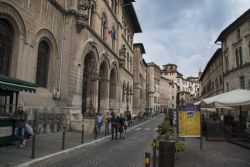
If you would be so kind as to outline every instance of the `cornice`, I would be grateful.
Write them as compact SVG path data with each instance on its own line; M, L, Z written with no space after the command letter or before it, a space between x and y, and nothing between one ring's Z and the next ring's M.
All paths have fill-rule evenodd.
M250 62L247 63L246 63L243 65L238 67L232 68L234 69L228 70L228 71L224 73L224 76L230 75L229 74L244 68L249 67L250 67Z
M127 70L124 66L120 66L132 77L133 77L133 74Z

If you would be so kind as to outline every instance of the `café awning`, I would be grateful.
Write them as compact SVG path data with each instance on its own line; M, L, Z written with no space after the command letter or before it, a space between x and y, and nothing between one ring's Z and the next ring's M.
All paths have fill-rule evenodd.
M36 91L37 86L36 84L25 81L10 77L3 75L0 74L0 89L7 91L20 91L31 92L35 93Z
M250 91L248 90L241 89L237 89L232 91L224 93L211 97L204 99L200 99L202 100L194 104L196 105L200 105L201 108L217 108L234 107L241 106L250 105Z

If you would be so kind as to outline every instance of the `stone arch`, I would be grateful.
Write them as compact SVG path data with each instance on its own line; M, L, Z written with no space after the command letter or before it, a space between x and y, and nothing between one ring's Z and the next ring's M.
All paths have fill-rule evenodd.
M100 53L100 57L99 62L100 66L103 62L105 62L109 70L111 66L108 56L109 55L105 52L101 52L103 53ZM108 76L109 78L109 75Z
M59 82L59 72L57 75L56 71L58 71L57 66L57 59L59 58L58 47L57 42L52 32L48 29L43 28L37 31L35 38L32 41L33 46L34 44L34 52L35 60L36 60L34 65L33 66L33 81L37 80L36 79L37 60L38 56L38 51L39 43L42 41L46 41L48 44L50 49L49 58L48 62L49 62L48 68L48 72L47 89L52 90L52 89L57 87L57 85L56 81Z
M89 38L88 40L83 43L83 46L81 51L82 55L82 60L78 60L77 62L82 62L82 65L84 65L84 60L86 55L90 53L91 55L92 53L94 57L96 62L100 61L99 60L99 55L98 50L96 46L96 44L92 38Z
M118 108L119 103L118 92L118 87L119 89L118 84L118 73L117 66L112 64L112 67L110 71L110 80L109 97L109 107L110 109L114 109L117 110Z
M0 2L0 19L2 19L7 20L10 24L12 28L13 34L11 47L10 52L10 64L9 75L13 77L16 77L18 57L22 55L17 55L19 54L21 49L22 49L21 44L22 46L25 42L26 44L26 28L23 20L22 17L16 8L15 8L10 4L7 2Z
M95 84L98 77L97 72L97 63L95 54L92 52L90 51L85 54L83 61L83 73L82 92L82 111L83 115L87 114L87 113L92 115L93 114L96 107L95 106L95 96L96 88Z
M98 111L102 113L103 113L108 109L109 91L109 86L108 73L109 69L107 61L103 61L100 63L99 70L99 76L98 93Z

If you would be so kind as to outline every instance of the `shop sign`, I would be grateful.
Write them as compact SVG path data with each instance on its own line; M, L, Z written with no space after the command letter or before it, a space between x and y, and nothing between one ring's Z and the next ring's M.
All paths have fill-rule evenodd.
M0 137L3 137L12 136L12 127L10 126L6 127L0 127Z

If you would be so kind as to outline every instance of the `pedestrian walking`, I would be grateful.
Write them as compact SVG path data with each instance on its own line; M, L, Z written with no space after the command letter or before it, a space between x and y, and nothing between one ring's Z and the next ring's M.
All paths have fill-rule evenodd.
M128 128L131 124L132 116L130 112L127 114L127 118Z
M111 133L111 116L108 112L107 114L106 120L107 128L107 134L110 135Z
M25 130L27 117L27 113L24 111L22 106L19 106L17 110L17 111L14 112L12 116L13 120L15 120L15 135L18 139L20 142L20 148L23 148L26 144L26 140L24 134L25 134Z
M111 115L111 140L115 139L114 138L114 132L116 128L115 129L116 125L116 116L114 112L112 110ZM116 139L117 137L117 132L116 134Z
M97 130L97 134L99 137L101 133L101 129L103 121L102 116L100 112L98 112L96 119Z
M120 114L118 126L119 129L120 139L122 138L124 141L125 136L124 138L125 123L125 117L124 119L123 114Z
M118 114L115 118L115 139L117 139L117 137L119 130L120 117Z

